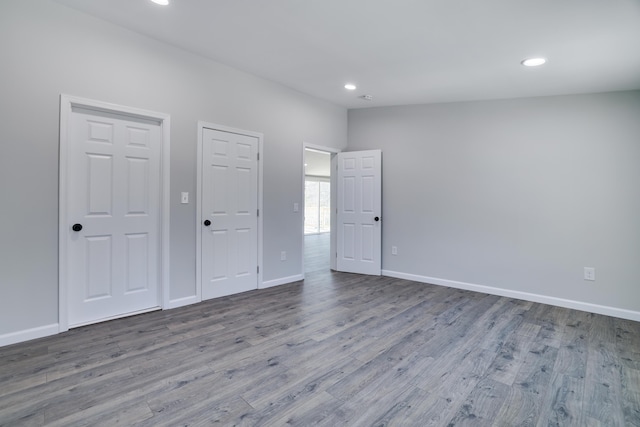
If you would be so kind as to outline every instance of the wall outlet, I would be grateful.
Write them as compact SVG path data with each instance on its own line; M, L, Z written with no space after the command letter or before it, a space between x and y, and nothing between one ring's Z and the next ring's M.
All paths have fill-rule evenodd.
M189 193L187 192L181 192L181 203L184 204L188 204L189 202Z
M295 213L299 212L299 205L298 203L294 203L293 206L293 212Z
M593 281L595 281L595 268L589 267L584 267L584 280Z
M393 255L397 255L398 253L398 251L397 246L392 246L391 249L391 254Z
M280 258L281 261L286 261L287 257L286 251L281 251Z

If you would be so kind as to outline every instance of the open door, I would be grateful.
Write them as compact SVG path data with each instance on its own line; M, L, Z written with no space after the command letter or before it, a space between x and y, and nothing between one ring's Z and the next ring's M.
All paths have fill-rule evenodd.
M337 271L374 275L381 275L381 150L369 150L366 151L338 153L337 249Z

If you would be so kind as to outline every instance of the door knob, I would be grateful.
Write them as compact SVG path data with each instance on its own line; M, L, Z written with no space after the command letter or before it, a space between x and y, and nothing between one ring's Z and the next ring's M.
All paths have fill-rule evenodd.
M207 220L204 221L204 225L206 226L210 226L211 225L211 221L207 219Z
M376 216L374 219L374 221L378 222L380 219L380 218Z
M77 223L73 225L72 228L73 231L78 232L82 230L83 226L81 224Z

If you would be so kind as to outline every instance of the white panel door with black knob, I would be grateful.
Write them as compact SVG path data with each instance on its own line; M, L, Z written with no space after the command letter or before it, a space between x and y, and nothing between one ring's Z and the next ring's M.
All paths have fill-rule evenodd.
M73 327L149 310L160 307L161 223L161 190L162 122L147 118L77 106L72 108L67 122L67 136L64 146L65 169L64 190L66 196L65 217L61 224L61 238L65 239L62 269L66 280L66 294L68 326Z
M337 245L337 268L340 271L372 275L381 275L381 150L368 150L366 151L346 152L338 153Z
M201 208L200 247L201 293L203 300L247 291L258 287L258 176L259 136L203 127L201 138L201 185L200 204Z

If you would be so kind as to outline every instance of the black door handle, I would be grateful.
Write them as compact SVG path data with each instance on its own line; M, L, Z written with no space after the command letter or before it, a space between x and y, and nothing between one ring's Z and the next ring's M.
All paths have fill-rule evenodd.
M78 232L82 230L83 228L83 226L81 224L77 223L73 225L72 228L73 231Z
M211 225L211 221L207 219L207 220L204 221L204 225L206 226L210 226Z
M380 219L380 218L376 216L374 219L374 221L378 222Z

